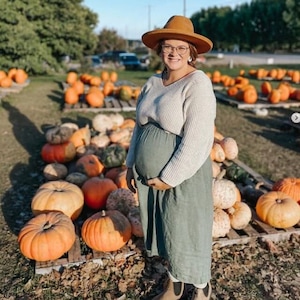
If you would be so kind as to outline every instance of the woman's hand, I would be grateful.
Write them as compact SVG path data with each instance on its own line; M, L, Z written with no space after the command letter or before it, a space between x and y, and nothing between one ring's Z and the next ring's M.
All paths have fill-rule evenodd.
M147 184L155 189L160 190L166 190L171 188L173 187L169 185L162 181L160 178L156 177L157 178L153 178L147 181Z
M133 170L132 168L128 168L127 170L126 177L127 187L128 185L129 190L133 192L134 193L136 193L136 185L135 183Z

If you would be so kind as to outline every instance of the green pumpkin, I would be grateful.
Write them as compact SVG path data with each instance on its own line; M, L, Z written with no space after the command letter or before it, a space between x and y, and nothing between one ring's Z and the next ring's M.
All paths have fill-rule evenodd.
M127 153L126 149L122 146L117 144L111 144L103 150L100 156L101 161L105 167L106 168L110 168L122 166L125 161Z

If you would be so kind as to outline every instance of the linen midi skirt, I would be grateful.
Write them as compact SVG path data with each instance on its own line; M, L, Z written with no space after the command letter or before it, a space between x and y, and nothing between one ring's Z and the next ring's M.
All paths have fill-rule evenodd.
M158 256L163 257L169 262L169 271L174 277L183 282L193 284L207 283L211 277L212 232L213 212L212 187L212 170L211 161L209 157L195 175L173 188L162 191L154 189L146 184L146 180L159 176L161 171L170 159L180 142L181 137L164 131L157 124L149 123L142 127L136 147L136 152L134 171L140 205L140 210L146 251L148 256Z

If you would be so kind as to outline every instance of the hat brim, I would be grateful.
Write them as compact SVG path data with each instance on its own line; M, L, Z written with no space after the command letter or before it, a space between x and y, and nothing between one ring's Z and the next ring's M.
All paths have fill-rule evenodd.
M213 45L212 41L207 38L204 36L195 33L193 34L186 34L188 33L181 31L176 31L175 33L173 29L158 29L151 31L147 32L142 36L142 40L144 44L148 47L152 49L155 49L160 41L162 40L171 39L183 40L192 44L196 47L198 54L209 52L212 49Z

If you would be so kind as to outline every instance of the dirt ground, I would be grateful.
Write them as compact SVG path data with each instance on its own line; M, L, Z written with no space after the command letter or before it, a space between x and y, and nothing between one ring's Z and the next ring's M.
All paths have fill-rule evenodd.
M31 199L37 189L43 182L42 170L44 165L40 157L40 151L44 141L44 131L48 126L64 121L73 121L83 126L90 121L92 115L81 113L65 113L61 111L62 93L60 82L53 80L33 81L21 92L2 99L0 109L0 151L1 167L0 186L1 202L0 225L0 299L130 299L151 299L162 287L163 280L166 276L162 260L152 260L145 271L145 261L141 246L136 248L136 254L119 264L108 260L101 265L89 263L44 275L35 275L34 262L23 257L18 248L17 235L20 229L32 216L30 208ZM275 243L263 240L258 240L246 245L235 245L222 248L214 247L212 271L213 299L248 300L256 299L277 300L293 300L300 299L300 242L299 235L292 235L291 239ZM255 115L252 111L246 111L218 102L216 126L223 135L234 137L239 145L239 159L267 178L274 181L283 177L300 177L300 154L299 131L283 124L295 110L300 112L299 108L277 109L268 109L269 115L264 117Z

